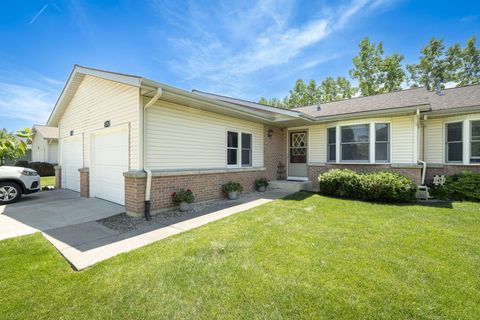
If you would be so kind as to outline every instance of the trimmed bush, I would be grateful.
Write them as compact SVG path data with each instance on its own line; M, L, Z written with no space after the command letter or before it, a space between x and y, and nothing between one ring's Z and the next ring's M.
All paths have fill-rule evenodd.
M335 169L327 172L319 176L319 189L321 194L371 201L398 202L404 202L414 200L417 190L416 184L410 179L397 173L384 171L361 174L346 169L342 170Z
M442 196L450 200L465 201L471 201L480 202L480 173L466 171L464 172L455 174L447 177L443 190Z
M17 161L14 166L30 168L37 171L38 174L43 177L48 176L54 176L55 172L54 165L49 163L43 162L31 162L25 161L21 160L23 161Z

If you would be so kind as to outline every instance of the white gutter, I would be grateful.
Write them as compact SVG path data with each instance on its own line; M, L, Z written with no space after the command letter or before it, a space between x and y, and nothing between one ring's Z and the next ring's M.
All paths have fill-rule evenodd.
M144 109L146 109L151 106L161 97L163 93L162 88L158 87L156 90L156 94L154 96L144 107Z
M426 171L427 164L426 162L421 160L416 160L423 165L422 174L421 184L422 186L425 185L425 181Z

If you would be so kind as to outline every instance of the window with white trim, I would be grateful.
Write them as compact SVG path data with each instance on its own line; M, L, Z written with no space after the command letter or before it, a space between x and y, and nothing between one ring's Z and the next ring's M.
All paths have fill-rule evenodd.
M369 162L370 156L370 139L369 131L370 125L368 124L361 124L357 125L343 126L340 128L341 134L341 147L340 151L341 155L341 161Z
M251 167L252 165L252 135L247 133L241 133L241 151L242 149L241 156L241 161L242 167Z
M375 123L375 162L389 162L390 146L389 127L389 123Z
M471 126L470 151L470 162L473 163L480 163L480 120L476 120L478 121L471 121Z
M227 166L232 167L252 167L252 134L248 133L239 132L231 131L227 131Z
M234 166L238 165L238 133L236 132L228 131L227 134L227 165L230 166Z
M463 162L463 122L455 122L453 123L447 123L445 128L446 134L446 153L445 151L446 162Z
M332 127L327 129L327 161L330 162L335 162L336 160L336 127Z

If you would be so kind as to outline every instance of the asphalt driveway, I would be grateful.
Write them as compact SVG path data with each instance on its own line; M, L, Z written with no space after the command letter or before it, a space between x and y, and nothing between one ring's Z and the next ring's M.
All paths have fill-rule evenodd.
M45 231L94 221L118 214L124 212L124 207L114 203L99 199L80 197L79 193L68 190L55 190L51 191L44 191L23 197L19 202L13 204L0 206L0 240L41 231Z

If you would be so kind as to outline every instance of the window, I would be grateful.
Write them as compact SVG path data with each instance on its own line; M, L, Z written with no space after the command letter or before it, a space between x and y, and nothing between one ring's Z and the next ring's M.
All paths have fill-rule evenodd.
M389 155L390 151L389 144L389 124L385 123L376 123L375 126L375 162L389 162Z
M328 139L327 143L327 147L328 159L327 157L328 162L335 162L336 160L336 127L332 127L327 129L327 139Z
M480 121L472 121L471 123L471 127L470 158L470 162L473 163L480 163Z
M446 162L463 162L463 122L458 122L456 123L446 123Z
M307 132L290 132L290 146L289 150L290 154L290 163L307 163Z
M341 161L350 161L369 162L369 124L363 124L359 125L345 126L341 127Z
M238 133L229 131L227 133L227 165L232 166L238 165Z
M252 166L252 134L242 133L241 136L241 151L242 149L241 158L241 162L242 166L246 167L247 166Z

